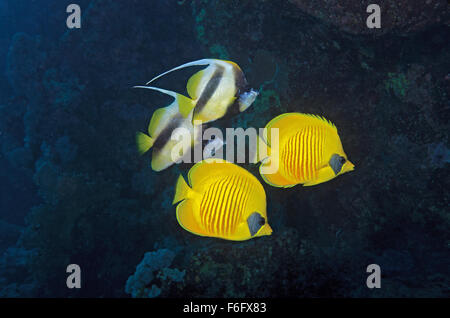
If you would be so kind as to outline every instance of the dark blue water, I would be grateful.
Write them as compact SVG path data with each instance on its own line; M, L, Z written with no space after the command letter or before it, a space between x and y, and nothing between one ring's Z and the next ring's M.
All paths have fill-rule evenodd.
M0 255L0 297L436 297L449 297L450 278L449 159L450 30L443 19L407 29L394 26L382 35L343 31L335 22L310 14L288 1L144 1L80 0L82 28L68 30L66 6L74 1L0 0ZM213 122L213 127L262 127L274 117L286 112L312 113L326 117L337 125L344 148L356 170L314 187L273 188L262 181L255 164L242 164L262 182L267 195L267 212L274 234L241 243L191 235L178 225L172 200L178 174L186 175L192 164L175 165L159 173L150 170L151 155L138 156L135 144L135 131L145 131L153 111L172 102L169 97L145 90L132 90L132 86L145 84L152 77L175 66L201 58L219 58L234 61L243 69L250 86L261 90L256 102L245 112ZM157 85L186 94L186 81L194 70L183 70L161 79ZM369 289L366 285L368 264L379 264L382 275L382 289ZM68 264L80 265L82 287L71 289L66 286Z

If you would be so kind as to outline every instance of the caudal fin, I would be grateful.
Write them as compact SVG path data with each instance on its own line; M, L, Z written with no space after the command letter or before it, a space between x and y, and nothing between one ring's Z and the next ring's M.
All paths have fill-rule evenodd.
M182 175L180 175L177 181L176 186L174 198L172 204L174 204L183 200L187 198L189 191L191 190L189 186L186 182Z
M154 141L154 139L147 135L141 132L138 132L136 135L136 141L139 153L142 154L146 153L153 145Z
M255 164L261 162L270 157L271 153L271 148L267 144L264 139L264 138L259 135L257 135L256 147L255 147L250 151L249 156L249 162Z
M161 77L173 71L188 67L195 66L209 65L215 61L214 59L203 59L195 61L194 61L181 65L163 73L155 77L145 84L147 85L152 82Z

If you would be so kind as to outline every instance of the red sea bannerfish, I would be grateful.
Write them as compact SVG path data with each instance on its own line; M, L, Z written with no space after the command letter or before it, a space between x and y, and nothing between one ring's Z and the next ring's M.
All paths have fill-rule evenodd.
M148 130L148 135L141 132L137 133L136 139L139 153L143 154L153 147L152 160L152 170L159 171L165 169L174 163L171 151L176 142L170 139L172 133L176 128L183 127L192 133L193 138L186 149L191 149L197 139L194 130L194 125L214 121L226 115L245 111L254 101L259 93L254 90L250 89L243 73L239 66L234 62L215 59L204 59L190 62L174 68L157 76L148 82L147 85L159 78L169 73L187 67L208 65L205 69L199 71L189 78L187 85L187 90L190 97L168 90L152 86L134 86L138 88L143 88L157 91L175 98L173 103L154 112ZM180 153L180 158L184 156L184 153Z

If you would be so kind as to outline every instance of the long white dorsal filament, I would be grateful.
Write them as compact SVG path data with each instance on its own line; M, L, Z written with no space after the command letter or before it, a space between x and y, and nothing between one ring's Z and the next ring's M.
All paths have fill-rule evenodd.
M170 96L176 99L179 94L175 92L159 88L150 86L135 86L132 88L143 88L158 91L165 94Z
M152 82L161 77L171 72L184 68L193 66L197 66L208 65L213 63L216 61L213 59L203 59L201 60L193 61L179 66L174 68L159 75L155 77L145 84L147 85Z

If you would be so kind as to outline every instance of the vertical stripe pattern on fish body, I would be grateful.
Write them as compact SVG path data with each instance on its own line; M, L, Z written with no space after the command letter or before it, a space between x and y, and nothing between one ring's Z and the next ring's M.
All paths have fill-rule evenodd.
M243 72L235 62L216 59L204 59L187 63L174 68L159 75L148 82L147 85L159 78L173 71L192 66L201 66L208 65L205 69L199 71L189 78L187 85L187 91L190 97L190 103L182 103L180 110L185 118L193 108L193 121L201 121L205 123L216 120L224 116L228 113L235 113L242 112L248 108L254 101L258 94L255 90L249 88ZM174 92L165 90L150 86L143 86L145 88L162 91L168 94L175 94Z
M282 169L284 169L284 174L293 180L303 183L313 180L317 177L317 172L321 165L323 158L323 154L322 152L324 140L324 133L322 127L306 126L288 138L284 145L282 152Z
M229 107L233 105L239 90L242 89L239 78L243 77L242 72L236 64L226 61L218 61L205 69L193 75L189 81L187 89L190 96L196 103L194 110L194 120L200 120L205 123L223 117L229 111Z
M173 164L184 156L189 154L190 149L198 142L200 135L200 130L195 128L192 123L192 112L185 117L179 113L180 105L187 103L186 97L179 94L174 94L174 101L169 105L165 107L157 109L153 114L149 124L147 134L140 132L137 133L136 138L139 153L143 154L152 149L152 157L151 166L154 171L160 171L165 169ZM183 137L181 141L176 139L172 139L172 134L178 129L179 134L183 133ZM177 153L174 149L182 144L183 148Z
M192 189L187 185L181 175L177 184L174 203L182 201L177 207L177 218L181 226L192 233L203 236L217 237L230 240L246 240L256 236L269 235L272 231L267 222L265 193L262 186L256 178L243 168L223 160L207 159L195 165L189 172L189 179ZM264 223L256 226L256 232L248 227L252 220L259 220Z
M206 233L210 235L216 234L222 236L229 236L236 231L238 223L242 216L242 212L246 210L246 206L248 199L252 194L252 181L241 176L233 175L217 179L212 183L202 198L200 206L200 210L201 224Z
M267 131L266 140L270 140L270 129L278 129L279 138L278 147L270 147L270 156L263 160L260 169L260 174L267 183L273 186L280 187L291 187L301 183L305 186L315 185L330 180L343 173L354 170L354 165L347 158L342 146L336 127L330 122L322 117L314 115L298 113L285 113L274 118L266 125ZM278 171L271 173L264 173L262 169L271 164L271 160L266 160L278 155L279 163Z

